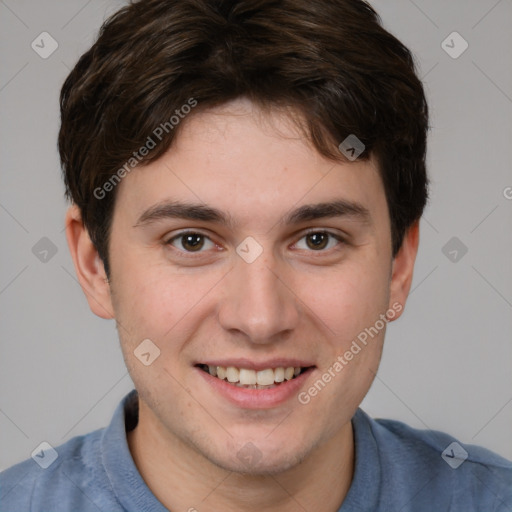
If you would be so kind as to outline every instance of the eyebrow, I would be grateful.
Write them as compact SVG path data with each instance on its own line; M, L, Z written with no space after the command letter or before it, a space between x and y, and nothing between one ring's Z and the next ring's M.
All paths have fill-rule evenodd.
M164 219L182 219L203 221L222 224L232 228L237 224L231 216L216 208L201 204L176 201L164 201L145 210L138 219L134 227L146 225ZM347 217L369 224L372 219L369 210L362 204L342 199L334 201L303 205L288 213L280 219L279 224L291 225L324 218Z

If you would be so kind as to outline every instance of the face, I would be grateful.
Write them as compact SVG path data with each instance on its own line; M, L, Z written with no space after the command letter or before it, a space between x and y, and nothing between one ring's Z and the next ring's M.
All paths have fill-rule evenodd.
M110 295L125 360L140 397L140 417L171 442L178 441L198 455L228 470L257 473L282 471L298 463L345 429L371 384L380 359L387 314L390 320L399 316L405 297L391 252L390 224L383 186L374 161L335 162L325 159L302 137L285 112L263 113L250 103L242 100L187 118L176 144L160 159L127 175L118 187L109 248L111 270Z

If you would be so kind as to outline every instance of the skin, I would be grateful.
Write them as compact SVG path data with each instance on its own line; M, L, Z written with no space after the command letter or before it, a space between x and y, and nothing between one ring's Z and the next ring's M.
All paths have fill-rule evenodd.
M403 308L409 291L418 244L418 223L411 226L396 257L392 258L390 224L384 190L375 161L334 162L320 156L283 111L263 111L244 99L187 118L173 147L157 161L133 171L118 186L109 249L111 276L107 281L103 265L82 224L78 209L73 205L67 213L67 237L79 279L93 312L103 318L116 318L124 358L139 395L139 424L128 436L129 447L141 475L157 498L170 510L282 511L337 511L350 487L354 466L354 439L350 420L369 389L379 364L385 327L307 404L301 404L295 395L276 407L253 409L238 407L219 394L200 376L194 365L199 361L239 357L259 361L280 357L304 359L316 366L298 391L307 391L350 346L353 340L397 303ZM234 221L233 227L210 221L164 218L151 222L139 222L140 216L151 207L168 200L206 204L222 211ZM368 210L368 218L348 215L287 224L278 221L301 205L327 202L339 199L356 203ZM142 340L150 338L162 353L150 366L144 366L133 353ZM250 265L237 254L236 247L249 235L264 249L261 255ZM171 239L186 228L207 236L199 252L186 252L180 238ZM329 237L327 244L318 250L304 231L314 228L315 233L328 231L344 237L343 243ZM249 466L237 457L237 453L249 440L260 453Z

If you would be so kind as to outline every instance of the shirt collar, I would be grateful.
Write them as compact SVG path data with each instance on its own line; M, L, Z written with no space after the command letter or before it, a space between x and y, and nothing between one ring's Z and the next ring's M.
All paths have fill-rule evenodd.
M366 413L359 408L352 419L355 447L355 459L353 480L341 507L338 512L349 512L375 510L379 510L379 501L381 481L381 466L378 446L371 427L372 421Z
M132 390L118 406L114 414L111 422L102 435L101 444L102 461L116 497L127 512L168 512L166 508L161 504L146 485L136 467L129 449L126 434L127 430L135 428L138 418L138 398L136 390Z

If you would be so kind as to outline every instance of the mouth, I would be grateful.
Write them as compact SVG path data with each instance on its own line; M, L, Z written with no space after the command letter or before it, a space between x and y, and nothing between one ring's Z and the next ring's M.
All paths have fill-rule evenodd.
M259 370L230 366L226 367L203 364L198 364L195 366L212 377L230 384L235 387L259 390L270 389L278 387L285 383L295 379L312 368L311 366L305 367L295 367L291 366L285 367L267 368Z

